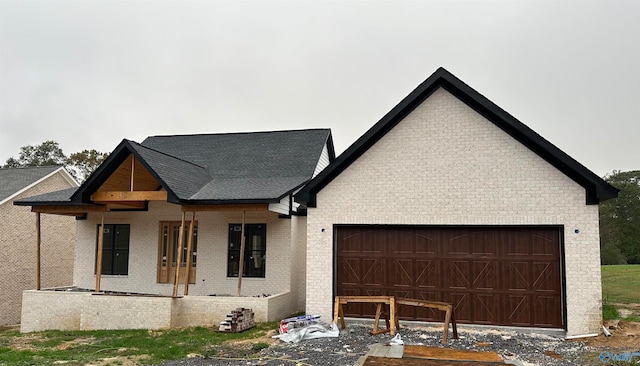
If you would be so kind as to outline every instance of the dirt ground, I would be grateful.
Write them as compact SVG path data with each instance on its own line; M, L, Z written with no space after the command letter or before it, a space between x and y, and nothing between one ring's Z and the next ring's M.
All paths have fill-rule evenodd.
M601 334L597 337L587 338L584 341L591 346L595 348L602 349L620 350L632 352L640 352L640 322L614 321L607 321L605 324L611 334L610 338Z
M624 349L630 352L640 352L640 322L632 322L621 320L610 320L604 322L604 326L610 331L611 335L609 338L601 334L597 337L586 339L586 342L593 347L599 348ZM625 318L632 316L640 319L640 304L615 304L621 316Z
M604 325L611 334L611 336L605 336L602 332L596 337L587 338L575 341L583 342L594 348L594 352L584 355L577 360L578 364L587 365L603 365L604 363L600 361L600 355L605 352L611 354L622 354L626 352L640 352L640 322L633 322L622 320L610 320L604 322ZM640 304L615 304L622 317L640 317Z
M627 352L640 352L640 322L633 322L622 320L614 320L603 323L612 336L599 335L595 337L591 337L571 340L571 342L585 343L593 348L593 352L585 354L574 361L575 364L586 365L603 365L598 356L603 352L607 352L611 354L621 354ZM247 340L229 342L215 347L219 356L234 357L241 357L253 353L252 346L258 343L272 345L278 341L270 337L277 332L275 330L263 337ZM93 366L100 366L117 364L124 366L139 365L145 356L136 357L119 357L107 358L99 362L94 363ZM640 317L640 304L617 304L622 317ZM34 334L22 337L10 346L15 349L32 350L33 346L31 344L39 335ZM91 343L93 338L80 338L60 345L56 349L63 350L79 343Z

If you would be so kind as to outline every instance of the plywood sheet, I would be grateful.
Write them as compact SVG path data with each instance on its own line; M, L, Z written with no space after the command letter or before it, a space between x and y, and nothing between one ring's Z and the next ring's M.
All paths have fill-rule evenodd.
M446 348L431 347L412 345L405 345L404 350L403 359L416 358L427 359L444 360L467 361L473 361L494 362L503 363L502 358L497 353L493 352L458 350Z

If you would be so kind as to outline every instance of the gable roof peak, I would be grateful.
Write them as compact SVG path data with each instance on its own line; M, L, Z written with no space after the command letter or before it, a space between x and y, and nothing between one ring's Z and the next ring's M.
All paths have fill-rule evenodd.
M616 197L618 191L598 176L545 139L534 131L455 76L443 67L439 68L405 97L391 110L350 146L328 167L307 184L296 196L296 201L305 204L310 207L316 207L316 194L384 136L432 94L441 87L538 155L580 185L586 189L586 204L597 204L601 201Z
M23 192L55 174L60 173L65 180L72 186L77 186L78 184L63 166L59 165L49 165L47 166L35 166L8 168L0 168L0 204L4 204Z

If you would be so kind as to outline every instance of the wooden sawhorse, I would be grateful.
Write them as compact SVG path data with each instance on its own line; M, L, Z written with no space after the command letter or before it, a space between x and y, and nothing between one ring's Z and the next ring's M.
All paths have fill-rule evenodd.
M374 303L376 306L376 313L372 334L378 334L386 332L390 332L391 335L395 335L396 327L398 323L396 318L395 305L395 298L391 296L335 296L334 321L338 325L338 319L340 318L342 330L345 328L343 305L349 303ZM385 317L387 328L382 330L378 328L381 315ZM389 305L389 311L387 312L383 309L383 305Z
M451 324L453 332L453 338L458 339L457 327L453 308L453 304L450 303L420 300L407 298L395 298L396 314L397 314L399 305L404 305L437 309L445 312L443 335L441 343L445 344L447 341L449 329L449 324ZM399 330L399 325L397 327Z
M341 329L345 328L343 305L349 303L372 303L376 305L376 312L373 329L371 334L378 334L388 332L395 336L396 330L400 328L397 315L399 306L402 305L431 308L437 309L445 312L443 335L441 343L446 344L449 331L449 323L452 327L454 340L458 338L456 321L453 309L453 304L442 302L428 301L406 298L397 298L393 296L335 296L334 321L337 325L340 318ZM379 320L382 315L385 318L387 329L379 329ZM383 308L384 305L389 305L389 311Z

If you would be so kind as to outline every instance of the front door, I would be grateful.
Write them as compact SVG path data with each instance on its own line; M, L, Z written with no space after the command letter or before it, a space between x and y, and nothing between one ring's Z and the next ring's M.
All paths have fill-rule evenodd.
M160 222L160 233L158 263L158 283L173 283L177 266L178 254L178 245L181 222ZM189 229L190 222L186 221L184 229L182 255L181 254L179 281L184 283L187 275L186 267L187 257ZM195 283L196 276L197 242L197 232L198 228L197 221L194 225L192 261L189 273L189 283Z

